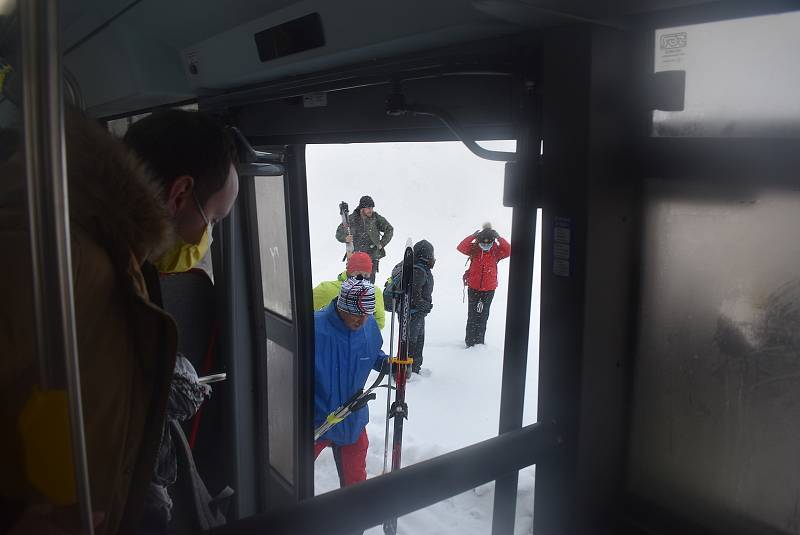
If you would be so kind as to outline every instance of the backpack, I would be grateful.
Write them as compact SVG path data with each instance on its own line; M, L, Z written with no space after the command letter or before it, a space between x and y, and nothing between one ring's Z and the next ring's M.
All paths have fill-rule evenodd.
M394 287L392 278L390 276L386 282L383 289L384 305L384 310L387 312L391 312L393 307L393 303L394 301L392 292Z
M390 277L387 280L384 287L384 308L386 312L391 312L394 307L394 296L399 295L401 291L402 273L403 263L401 262L393 267Z
M383 292L384 302L384 308L386 312L392 312L394 305L394 295L400 291L400 281L402 276L395 277L391 276L386 281Z
M462 292L462 304L466 299L466 291L468 287L469 278L469 274L471 267L472 256L470 256L464 264L468 266L466 270L462 276L463 285Z
M463 275L462 274L462 279L464 287L468 287L469 274L471 267L472 260L472 256L470 255L465 262L465 266L467 266L467 268Z

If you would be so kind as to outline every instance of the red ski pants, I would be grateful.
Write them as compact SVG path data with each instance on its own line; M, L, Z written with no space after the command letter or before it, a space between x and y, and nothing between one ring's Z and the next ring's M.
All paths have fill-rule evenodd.
M364 428L355 443L347 445L338 445L334 444L329 440L319 440L315 442L314 446L315 460L326 447L331 445L339 476L340 482L340 486L345 487L366 480L366 456L369 443L366 431Z

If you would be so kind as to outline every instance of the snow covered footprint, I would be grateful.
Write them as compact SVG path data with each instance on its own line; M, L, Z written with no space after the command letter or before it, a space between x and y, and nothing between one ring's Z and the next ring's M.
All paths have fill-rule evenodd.
M417 372L413 372L407 377L407 382L414 382L419 380L422 378L426 378L432 376L432 371L428 368L422 368Z

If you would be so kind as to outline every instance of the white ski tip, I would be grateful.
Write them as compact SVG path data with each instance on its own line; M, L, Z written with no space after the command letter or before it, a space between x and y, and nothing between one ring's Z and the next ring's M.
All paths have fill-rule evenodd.
M406 242L406 247L413 247L413 243L411 237L409 237Z

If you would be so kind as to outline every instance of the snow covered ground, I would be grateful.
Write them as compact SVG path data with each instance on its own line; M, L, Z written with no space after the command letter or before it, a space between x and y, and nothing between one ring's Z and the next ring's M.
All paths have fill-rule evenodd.
M388 219L395 229L394 239L387 247L387 257L381 263L376 283L382 287L393 266L401 260L406 239L426 239L434 245L437 261L433 271L435 280L434 309L427 319L423 367L431 371L430 377L415 377L406 390L410 416L404 427L403 466L416 463L496 436L498 429L504 335L508 286L508 259L500 263L500 284L492 305L485 346L464 349L466 306L462 301L462 279L466 258L455 249L459 241L489 220L502 236L511 239L511 209L502 207L503 164L476 158L458 142L331 145L307 146L307 166L312 263L314 284L335 278L344 268L342 258L345 247L333 238L339 221L338 203L343 200L355 208L361 195L371 195L376 203L375 210ZM400 534L490 534L493 502L493 482L401 518L398 523ZM535 423L538 388L538 340L539 266L538 257L535 272L524 424ZM379 389L378 399L370 404L368 477L379 477L383 468L386 389ZM516 534L532 533L534 466L520 472ZM327 448L315 463L315 487L317 495L337 488L339 483L332 455ZM514 142L493 142L484 144L491 149L513 150ZM389 317L384 332L384 350L389 353ZM371 535L383 534L378 526L366 532Z

